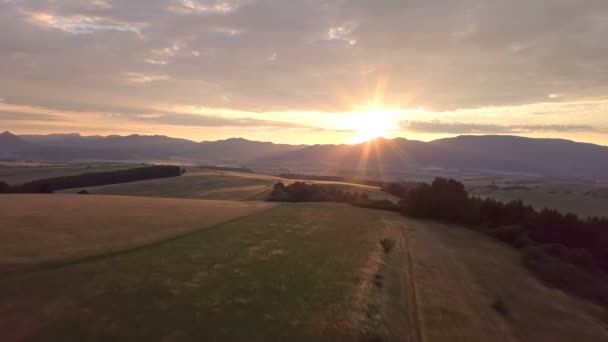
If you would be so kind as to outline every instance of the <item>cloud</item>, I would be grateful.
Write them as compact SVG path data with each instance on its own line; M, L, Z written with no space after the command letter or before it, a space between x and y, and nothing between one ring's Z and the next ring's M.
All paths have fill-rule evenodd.
M587 125L512 125L490 124L480 124L438 121L425 121L405 120L400 122L401 129L411 132L424 133L468 134L490 134L494 133L505 134L517 134L547 132L568 133L579 132L603 132L608 131Z
M151 124L156 124L180 126L209 127L229 127L252 128L259 128L263 127L272 128L317 130L319 128L311 126L296 123L248 118L243 117L239 118L230 118L212 115L172 113L173 114L159 114L131 116L130 119Z
M457 0L445 1L349 0L337 1L315 0L141 0L119 1L25 0L0 2L0 94L7 102L69 110L112 112L117 109L145 111L149 109L182 105L224 108L228 103L231 109L255 113L286 111L340 113L364 107L378 98L383 107L406 109L418 108L438 112L466 109L523 106L541 102L561 103L601 97L608 93L608 45L601 43L608 34L608 0ZM581 125L599 127L607 126L605 114L577 106L560 116L567 119L581 115ZM526 122L533 114L522 114L516 122ZM456 116L454 122L475 121L470 118ZM551 120L558 123L570 120Z
M0 109L0 120L11 121L59 121L64 120L61 116L47 114L29 113L21 112L7 111Z

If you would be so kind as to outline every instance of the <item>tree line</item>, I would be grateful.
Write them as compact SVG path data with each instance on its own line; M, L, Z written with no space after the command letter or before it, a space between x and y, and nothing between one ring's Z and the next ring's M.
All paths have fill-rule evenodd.
M183 171L179 166L156 165L158 166L149 166L130 169L102 172L88 173L72 176L57 177L37 180L18 185L11 186L4 182L0 182L0 193L52 193L52 192L66 189L97 186L122 183L145 180L180 176Z

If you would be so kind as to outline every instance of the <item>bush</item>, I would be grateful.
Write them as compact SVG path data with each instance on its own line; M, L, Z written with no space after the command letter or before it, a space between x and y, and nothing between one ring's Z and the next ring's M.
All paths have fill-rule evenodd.
M399 207L399 206L391 201L387 200L377 200L365 199L367 200L362 200L355 203L354 203L356 206L365 208L381 210L392 211L398 211Z
M89 194L89 192L85 189L80 191L76 194L86 195L84 194Z
M501 298L497 298L494 303L493 302L492 308L500 314L505 317L509 315L509 311L506 305L502 299Z
M6 182L0 181L0 193L9 193L10 187Z
M380 239L380 244L382 247L385 253L386 254L390 253L390 252L394 247L396 243L395 239L385 238L381 240Z
M524 228L517 226L503 226L490 231L490 235L497 239L509 244L515 245L515 242L524 237Z

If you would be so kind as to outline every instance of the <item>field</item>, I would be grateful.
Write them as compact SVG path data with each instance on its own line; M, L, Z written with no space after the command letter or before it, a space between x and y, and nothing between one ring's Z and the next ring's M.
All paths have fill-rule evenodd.
M360 271L377 242L367 235L374 230L374 213L346 206L312 205L286 205L196 232L182 238L117 255L9 277L0 281L0 334L7 341L19 339L41 340L275 340L288 337L306 339L316 336L338 336L357 334L356 326L349 314L354 311L350 298L362 280Z
M278 181L282 181L286 184L297 181L267 175L220 171L189 171L181 177L159 179L86 188L91 193L96 194L178 198L225 200L265 200L272 190L273 185ZM330 184L347 190L367 193L373 199L395 199L390 195L382 192L376 187L362 185L343 183L312 181L306 181L307 183ZM83 189L71 189L62 191L62 193L76 193Z
M285 204L211 226L202 222L201 227L179 237L118 253L83 259L4 276L0 282L0 334L4 341L23 340L288 340L344 340L363 339L421 341L607 341L606 332L597 320L603 313L595 307L544 286L523 267L517 252L480 234L458 227L407 219L395 214L335 204ZM30 236L43 235L49 245L58 244L65 248L78 242L65 243L61 234L44 234L48 228L66 226L62 220L91 220L84 210L77 210L45 225L32 221L19 229L30 228ZM45 210L49 201L76 196L39 195L40 200L12 208L13 216L28 217ZM394 238L398 244L391 253L385 254L378 243L381 238ZM141 215L139 225L154 225L159 216L150 207L149 215ZM505 317L491 307L497 298L503 299L510 313ZM207 206L218 202L176 200L180 203L198 203ZM79 196L95 202L111 197ZM146 203L151 199L122 197L126 200ZM172 230L174 222L157 225ZM123 208L125 221L130 217Z
M200 229L271 207L269 203L222 201L201 201L86 195L2 195L0 199L0 273L43 263L63 261L89 255L101 254L130 248Z
M380 302L387 306L386 318L394 316L395 309L390 310L392 301L398 297L395 293L412 292L409 303L403 301L402 312L413 306L415 312L409 320L411 327L418 327L418 340L435 341L608 341L608 335L600 319L606 319L602 310L581 300L575 299L542 284L522 266L519 253L515 250L469 229L436 223L403 218L392 214L384 214L385 223L401 246L384 264L384 277L402 278L403 287L394 286L381 295ZM499 299L504 302L506 315L500 314L492 307ZM397 328L400 322L387 321Z
M608 315L603 309L546 286L524 267L519 252L482 234L456 226L405 218L397 214L329 203L271 204L263 201L277 181L294 182L269 175L188 168L185 176L87 188L91 195L73 195L81 189L64 190L62 195L0 195L0 340L5 341L107 341L159 340L168 341L211 340L303 340L495 341L608 341ZM530 197L537 190L547 196L582 195L597 201L605 200L601 186L564 187L554 184L504 183L495 189L482 182L475 184L473 194L484 196L488 190L500 194L528 196L536 206L545 203L597 211L585 203L549 202L553 197ZM374 187L343 183L309 181L368 193L372 198L397 200ZM391 252L385 253L379 241L386 238L397 242ZM64 168L65 173L90 170L86 164ZM91 168L124 167L113 164L100 164ZM19 177L35 177L36 172Z
M502 201L520 200L539 209L546 208L556 209L564 213L571 212L583 216L608 216L608 186L604 185L592 184L563 183L545 182L538 181L534 182L524 182L510 181L509 183L500 185L496 188L488 186L470 186L469 189L472 195L483 197L490 197Z
M32 163L6 163L0 164L0 180L12 185L19 184L39 179L66 176L78 175L84 173L112 171L116 170L132 168L143 166L140 164L99 162L101 163L56 164Z

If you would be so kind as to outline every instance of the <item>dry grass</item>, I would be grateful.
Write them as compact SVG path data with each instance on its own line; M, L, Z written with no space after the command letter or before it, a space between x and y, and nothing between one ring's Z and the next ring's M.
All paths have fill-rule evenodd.
M373 232L378 226L377 216L372 212L345 205L323 204L298 204L280 206L215 226L211 229L202 229L186 236L128 252L33 272L25 272L3 278L0 282L0 341L42 340L47 341L155 341L168 340L191 341L311 341L354 340L358 332L356 323L343 318L351 310L352 294L363 279L360 271L367 259L368 251L379 246Z
M418 319L423 341L552 341L607 341L608 336L597 319L602 313L600 309L592 305L545 286L524 267L517 251L476 232L467 229L430 222L412 220L385 213L386 221L402 227L413 266L408 281L413 281L415 289ZM493 308L497 298L501 299L509 310L508 317L503 316Z
M0 199L0 272L17 268L21 266L80 257L126 249L160 240L210 226L271 207L269 203L195 200L184 200L115 196L76 195L2 195Z

